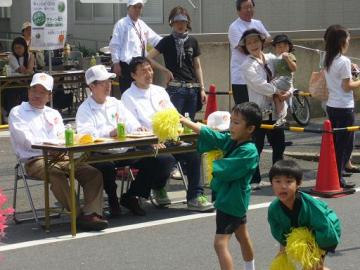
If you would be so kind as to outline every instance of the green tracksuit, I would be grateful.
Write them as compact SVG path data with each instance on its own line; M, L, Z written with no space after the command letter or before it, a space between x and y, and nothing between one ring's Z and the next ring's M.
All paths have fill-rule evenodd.
M334 211L329 208L325 202L316 199L309 195L299 191L296 196L296 201L292 210L288 209L284 204L282 204L278 198L273 201L269 207L268 212L268 221L270 225L272 235L281 245L286 246L286 235L290 233L292 227L307 227L313 232L316 241L321 249L328 250L334 250L339 242L341 234L341 226L338 218Z
M213 178L211 182L211 188L216 194L215 207L224 213L238 217L242 217L246 215L249 203L251 190L250 185L251 179L259 161L257 150L254 144L250 141L248 141L238 145L231 138L229 133L221 133L204 126L201 129L197 147L200 153L206 152L217 149L224 151L224 158L217 160L213 162Z

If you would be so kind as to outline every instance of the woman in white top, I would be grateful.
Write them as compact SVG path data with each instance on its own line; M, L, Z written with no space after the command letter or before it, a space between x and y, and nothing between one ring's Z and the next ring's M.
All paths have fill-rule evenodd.
M34 58L33 54L28 52L28 46L26 40L22 37L17 37L13 40L11 48L12 49L12 53L9 57L9 63L12 73L31 74L33 73L34 67Z
M266 112L274 111L273 96L275 93L281 100L285 100L291 95L291 91L283 91L278 89L271 83L272 75L272 66L268 65L270 59L276 57L272 54L263 54L263 48L265 41L265 36L259 31L253 28L244 32L244 33L239 44L244 52L248 57L242 67L244 78L247 85L249 97L249 101L254 102L258 104L263 113L263 124L274 124L276 115L270 115ZM285 137L283 129L265 130L267 129L258 129L254 134L254 138L259 155L261 154L264 144L265 136L266 136L273 149L272 159L273 163L279 160L283 159L283 155L285 148ZM261 181L261 175L258 167L252 179L252 189L260 189L259 184Z
M33 73L34 65L34 58L32 54L28 52L28 45L23 37L16 37L13 41L11 46L12 52L9 56L9 64L11 72L8 76L24 74L25 75ZM5 111L5 119L12 108L17 105L21 104L21 102L27 100L27 87L23 88L17 88L7 89L4 91L3 104Z
M343 27L339 26L328 32L325 40L326 44L325 48L326 54L324 62L325 76L329 93L329 96L326 109L333 128L340 128L354 125L355 116L354 111L354 103L353 90L360 87L360 81L353 81L351 71L351 63L349 58L343 55L347 50L349 46L350 36L349 32ZM351 155L353 147L354 134L351 132L334 133L335 150L339 177L341 187L350 188L355 186L354 184L346 183L342 176L344 172L346 162L348 161Z

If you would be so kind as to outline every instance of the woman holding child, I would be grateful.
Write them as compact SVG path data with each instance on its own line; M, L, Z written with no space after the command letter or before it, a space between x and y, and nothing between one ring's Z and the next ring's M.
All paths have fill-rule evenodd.
M248 88L249 100L258 104L263 114L263 124L268 124L273 125L276 121L277 116L268 112L275 111L274 107L273 96L276 94L279 99L284 101L290 97L292 91L284 91L280 89L277 89L275 85L271 83L273 71L273 67L269 61L276 57L272 54L267 54L263 53L263 48L265 40L265 36L256 29L250 29L245 31L239 43L245 54L249 56L247 60L243 65L242 68L245 80ZM272 159L273 163L279 160L283 159L283 155L285 148L285 135L283 129L276 129L272 130L262 129L258 129L254 134L254 138L259 155L261 154L264 144L265 136L266 136L273 149ZM260 189L261 177L259 167L258 167L252 180L252 189Z

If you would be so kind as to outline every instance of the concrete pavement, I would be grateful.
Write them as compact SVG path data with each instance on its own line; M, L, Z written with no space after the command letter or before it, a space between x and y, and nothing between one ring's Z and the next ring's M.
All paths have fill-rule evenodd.
M88 270L109 269L180 269L219 269L216 257L212 247L215 225L214 214L199 214L185 210L187 205L181 204L172 205L166 209L157 209L147 202L143 202L148 214L144 217L134 217L125 210L119 219L110 220L110 228L102 233L79 233L77 238L70 237L69 219L65 216L52 220L51 232L46 233L32 222L27 222L17 225L10 222L7 233L0 246L0 269L53 269L84 269ZM271 163L270 149L267 145L261 157L262 189L252 194L250 210L248 214L250 234L255 247L256 263L257 269L267 269L271 260L278 250L278 246L270 234L266 219L267 206L274 198L267 176ZM335 209L341 219L343 228L342 242L335 253L327 258L327 266L332 269L358 270L360 263L359 253L360 215L359 207L360 191L355 194L337 199L326 199L330 206ZM13 193L13 168L15 161L7 133L0 133L0 184L10 200ZM296 152L305 153L316 153L320 148L321 135L316 134L294 133L286 132L286 138L294 143L286 149L288 158ZM314 187L318 163L300 159L299 163L304 170L304 188ZM42 208L43 198L43 184L35 183L32 188L34 199L38 207ZM173 181L168 187L174 199L184 198L181 183ZM238 245L234 239L231 243L231 250L234 256L236 268L243 267ZM19 212L29 208L22 189L19 190ZM360 186L360 175L354 174L349 179ZM311 124L321 126L322 118Z

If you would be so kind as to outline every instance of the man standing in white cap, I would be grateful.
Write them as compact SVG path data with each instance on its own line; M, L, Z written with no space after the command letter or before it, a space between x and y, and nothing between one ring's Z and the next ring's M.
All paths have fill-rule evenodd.
M81 134L90 134L95 137L117 137L117 125L120 121L125 124L126 132L129 133L145 130L133 115L123 104L120 100L110 96L111 86L111 80L117 76L113 73L109 73L103 65L97 65L88 69L85 74L87 84L91 90L91 94L80 106L77 112L76 117L77 132ZM171 155L162 154L155 157L144 158L137 160L126 160L122 161L98 163L93 165L102 172L103 176L105 193L107 193L110 212L110 217L115 218L120 216L120 206L116 191L117 190L115 168L131 165L139 170L134 181L133 180L128 191L121 197L121 205L127 208L135 215L142 216L146 214L139 204L139 197L149 198L151 188L162 188L166 185L172 166L175 161ZM169 197L164 197L154 196L158 203L163 205L170 204ZM125 152L131 149L120 149Z
M112 57L113 66L113 70L119 78L121 94L130 87L132 80L129 69L129 63L133 57L142 56L146 56L146 49L149 42L154 48L161 39L161 37L157 34L142 20L140 18L146 0L128 0L127 7L128 11L127 16L119 20L114 26L112 38L109 45Z
M41 179L45 179L45 165L41 150L32 149L31 145L50 141L55 142L63 135L65 130L62 118L58 111L46 106L50 99L53 87L53 77L44 73L38 73L33 76L28 93L28 97L29 101L15 107L11 110L9 118L9 126L12 144L15 152L20 159L25 161L25 167L26 171L29 176ZM76 167L75 176L83 189L84 195L84 204L81 212L78 211L77 225L79 229L90 231L93 230L97 231L102 230L108 227L108 222L102 218L103 200L103 182L101 172L89 165L81 164ZM68 210L70 210L70 193L68 181L68 175L69 163L65 158L64 161L58 163L49 169L49 178L52 192L58 201Z

